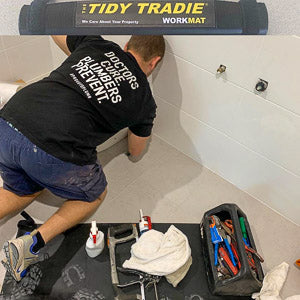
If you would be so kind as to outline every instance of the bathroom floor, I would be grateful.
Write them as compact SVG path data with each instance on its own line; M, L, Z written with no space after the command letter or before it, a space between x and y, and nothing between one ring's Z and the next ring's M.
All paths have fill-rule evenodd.
M223 203L235 203L247 214L258 250L265 259L263 266L265 272L284 261L290 264L288 277L281 294L283 298L300 293L300 270L293 265L294 261L300 258L299 246L300 236L300 227L292 223L258 201L193 160L178 151L154 135L147 152L140 161L132 161L125 155L127 143L126 138L98 155L103 167L109 183L107 197L99 209L90 220L94 219L101 223L137 222L139 218L139 208L143 209L144 213L151 216L153 222L170 223L200 223L204 212ZM45 221L59 206L62 200L45 191L26 211L39 223ZM16 216L0 222L0 244L14 236L16 232L16 224L20 217ZM0 265L0 288L6 270ZM1 251L0 258L4 257Z

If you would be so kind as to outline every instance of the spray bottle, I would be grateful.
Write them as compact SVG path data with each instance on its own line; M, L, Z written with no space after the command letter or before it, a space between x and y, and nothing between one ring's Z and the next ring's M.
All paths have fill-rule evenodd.
M140 210L140 217L139 226L140 236L145 232L151 230L152 228L151 218L148 216L144 216L141 208Z
M89 257L93 258L97 256L103 251L104 247L104 236L103 232L99 231L96 224L96 221L92 221L92 223L90 233L86 243L86 251Z

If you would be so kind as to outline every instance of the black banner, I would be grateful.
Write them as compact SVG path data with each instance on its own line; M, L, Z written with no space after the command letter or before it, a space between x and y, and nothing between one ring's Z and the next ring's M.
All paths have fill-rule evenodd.
M132 1L128 0L120 1L111 1L81 1L77 2L76 19L76 27L127 27L181 27L208 27L212 28L216 27L215 12L215 0L198 1L194 0L190 1L176 1L172 0L148 1Z

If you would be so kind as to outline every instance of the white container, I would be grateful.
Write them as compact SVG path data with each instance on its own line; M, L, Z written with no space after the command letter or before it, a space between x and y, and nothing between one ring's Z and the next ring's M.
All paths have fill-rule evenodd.
M144 233L148 231L152 228L151 220L150 217L145 217L143 214L142 209L140 209L140 217L139 226L140 236ZM150 221L150 225L149 223Z
M103 251L104 247L104 233L98 230L97 226L96 225L96 221L92 221L92 224L90 234L88 240L87 238L86 247L86 251L89 257L94 258L99 255Z
M12 83L0 82L0 109L4 106L15 93L23 87L23 84L21 83Z

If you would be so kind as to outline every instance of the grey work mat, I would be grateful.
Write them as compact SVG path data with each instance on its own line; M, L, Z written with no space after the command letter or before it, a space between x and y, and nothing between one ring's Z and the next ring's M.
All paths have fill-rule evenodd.
M0 299L82 299L89 299L93 300L102 299L114 299L111 280L109 253L107 246L99 256L93 259L88 257L85 251L85 245L90 229L90 224L81 224L76 227L51 241L43 250L42 261L32 266L28 274L18 283L13 280L11 276L7 273L5 277L1 294ZM199 224L173 224L179 229L188 237L192 251L193 263L186 277L180 283L177 288L173 288L163 277L158 285L159 300L233 300L252 299L249 297L223 297L211 295L208 288L201 247L199 228ZM130 248L133 242L117 246L117 266L121 266L124 261L130 257ZM165 233L171 224L153 224L153 228ZM125 283L137 278L121 274L119 274L120 283ZM146 300L155 300L153 286L146 291ZM139 285L124 289L124 292L134 293L139 292ZM98 224L98 228L106 234L108 227L112 224Z

